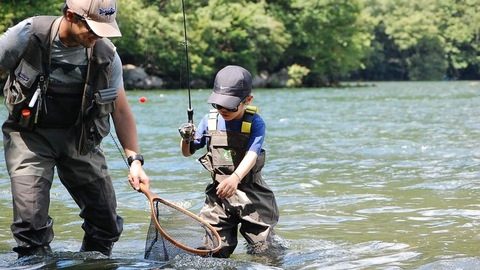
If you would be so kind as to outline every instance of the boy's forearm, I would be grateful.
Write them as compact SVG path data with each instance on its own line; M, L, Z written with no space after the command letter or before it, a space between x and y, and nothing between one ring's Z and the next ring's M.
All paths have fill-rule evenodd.
M240 181L247 175L254 166L256 162L258 155L256 152L252 151L247 151L246 155L245 156L242 160L239 165L234 172L239 178Z

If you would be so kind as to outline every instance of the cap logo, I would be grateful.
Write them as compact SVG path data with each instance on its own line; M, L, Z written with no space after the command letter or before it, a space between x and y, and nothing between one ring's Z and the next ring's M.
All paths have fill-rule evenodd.
M99 14L102 15L109 16L115 14L116 11L115 8L111 7L112 8L99 8Z
M229 87L227 86L220 86L221 91L222 90L229 89Z

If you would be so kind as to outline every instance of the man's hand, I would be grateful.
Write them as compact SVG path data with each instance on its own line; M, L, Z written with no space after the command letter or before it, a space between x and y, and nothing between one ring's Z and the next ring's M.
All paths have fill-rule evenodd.
M143 183L148 189L149 187L149 178L144 171L140 161L136 160L138 161L135 161L131 164L129 173L128 178L129 182L133 189L140 191L140 183Z
M178 129L180 135L185 142L189 142L194 140L195 132L195 125L191 123L183 123Z

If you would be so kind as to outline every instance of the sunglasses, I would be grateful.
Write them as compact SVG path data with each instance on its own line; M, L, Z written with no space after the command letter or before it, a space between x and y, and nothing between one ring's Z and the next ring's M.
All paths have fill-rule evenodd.
M221 109L225 110L229 112L236 112L238 111L238 107L242 104L246 102L247 97L245 97L239 104L238 106L232 109L227 108L222 106L218 104L213 103L211 104L213 108L218 109L216 110L221 110Z
M230 112L237 112L238 110L238 106L232 109L226 108L220 105L214 103L210 104L212 105L212 107L218 110L222 110L222 109L227 111Z
M96 34L91 28L88 24L85 18L82 16L76 13L74 13L75 18L83 22L83 23L89 32L89 33L93 34L97 36Z

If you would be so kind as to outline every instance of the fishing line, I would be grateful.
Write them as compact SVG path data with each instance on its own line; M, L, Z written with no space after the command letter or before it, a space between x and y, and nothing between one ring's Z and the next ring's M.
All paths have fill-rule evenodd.
M185 5L184 0L181 0L182 6L183 19L184 37L184 48L186 64L186 79L188 95L188 107L187 111L188 121L189 123L193 123L193 116L194 112L191 104L191 100L190 77L190 66L188 46L187 28L186 23L186 16ZM123 160L127 167L128 168L130 168L126 159L115 138L111 132L110 131L110 135Z
M152 260L167 261L171 258L181 254L190 254L204 256L211 256L221 248L221 239L216 229L200 217L186 209L176 204L162 198L153 192L141 182L139 191L145 194L149 202L151 219L146 239L144 258ZM113 134L110 132L111 137L120 153L127 167L130 168ZM181 225L188 230L177 230Z
M182 6L183 19L184 35L184 45L186 64L187 87L188 93L188 107L187 111L188 121L189 123L193 123L193 109L191 103L191 99L190 78L190 66L189 61L188 44L187 31L186 22L186 18L185 5L184 0L181 0Z
M114 143L120 154L128 169L131 167L129 166L125 156L121 149L120 148L115 138L111 132L110 131L110 135Z

